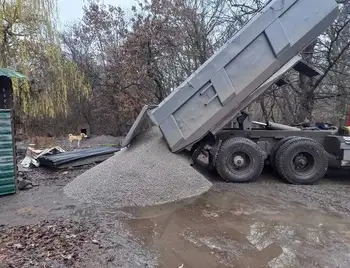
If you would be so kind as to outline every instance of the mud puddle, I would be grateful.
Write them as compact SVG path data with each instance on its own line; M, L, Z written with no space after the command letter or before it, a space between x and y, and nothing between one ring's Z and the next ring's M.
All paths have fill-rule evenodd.
M136 209L123 209L132 217L124 220L132 233L141 240L144 245L159 252L159 267L174 268L187 268L242 267L246 268L269 267L273 268L304 267L350 267L350 224L348 219L308 209L297 203L276 203L275 199L264 198L246 194L212 190L195 200L187 200L182 202L152 207Z

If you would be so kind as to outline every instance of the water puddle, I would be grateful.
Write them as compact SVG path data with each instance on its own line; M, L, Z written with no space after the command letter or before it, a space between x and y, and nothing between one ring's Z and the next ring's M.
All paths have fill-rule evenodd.
M343 218L308 209L297 204L285 203L276 204L276 200L272 199L230 192L223 192L213 190L198 198L170 204L145 208L127 208L123 210L133 216L129 219L125 219L125 223L129 226L133 235L138 236L146 246L158 251L160 255L159 260L160 267L171 268L224 268L229 267L248 268L269 267L273 268L300 267L350 267L350 222Z

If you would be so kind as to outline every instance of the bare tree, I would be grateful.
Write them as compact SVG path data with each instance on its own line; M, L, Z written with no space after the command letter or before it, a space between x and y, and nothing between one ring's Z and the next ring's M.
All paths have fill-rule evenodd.
M346 114L346 109L349 99L349 64L350 36L349 32L350 26L350 5L348 0L341 2L341 11L339 16L332 26L314 42L304 49L302 53L304 60L319 68L323 73L321 76L310 78L301 74L297 75L292 71L287 77L289 84L280 90L273 88L268 91L264 96L269 100L274 99L274 104L270 108L276 112L276 107L281 115L280 119L286 123L296 123L303 122L306 118L320 120L332 120L334 123L343 124ZM266 99L262 107L266 112ZM273 112L268 111L267 116Z

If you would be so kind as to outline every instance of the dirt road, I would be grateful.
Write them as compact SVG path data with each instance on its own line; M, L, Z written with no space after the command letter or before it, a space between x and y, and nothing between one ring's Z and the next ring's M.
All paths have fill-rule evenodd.
M88 207L65 197L62 191L63 186L84 170L76 170L53 172L39 169L29 176L40 177L37 187L14 195L0 198L0 239L7 242L0 244L0 267L180 267L184 268L201 267L269 267L273 268L286 267L350 267L350 204L349 200L350 184L349 173L331 174L318 185L310 186L296 186L287 184L275 178L270 174L265 174L259 181L249 184L234 184L224 183L214 176L210 177L215 185L211 191L198 198L156 207L142 208L124 208L120 210L101 207ZM49 238L47 229L64 230L62 236L55 232ZM47 246L49 240L55 244L54 248ZM68 246L68 251L59 251Z

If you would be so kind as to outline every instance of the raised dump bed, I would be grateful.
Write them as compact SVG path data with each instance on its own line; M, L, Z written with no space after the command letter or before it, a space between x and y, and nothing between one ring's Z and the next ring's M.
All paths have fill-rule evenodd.
M298 53L320 35L335 19L338 13L336 0L274 0L260 12L221 49L206 62L162 102L156 108L145 106L134 123L121 147L126 147L144 127L149 118L159 127L171 151L176 153L185 149L190 151L195 162L201 153L208 157L209 167L220 175L224 180L232 182L250 182L259 178L265 164L269 164L278 175L290 183L301 184L312 184L324 177L332 161L338 168L350 166L350 135L342 132L306 130L269 122L267 124L251 121L249 115L243 111L274 83L279 86L284 84L282 76L292 68L305 75L312 77L321 73L303 61ZM237 118L236 127L224 127ZM260 126L255 129L253 125Z
M335 19L338 13L338 7L335 0L274 0L260 12L244 27L237 33L214 55L175 90L156 108L150 111L151 118L160 128L172 152L180 151L200 140L210 132L215 134L219 131L235 116L244 108L257 98L256 90L263 91L290 67L295 67L299 60L294 57L321 34ZM281 71L282 66L285 70Z

